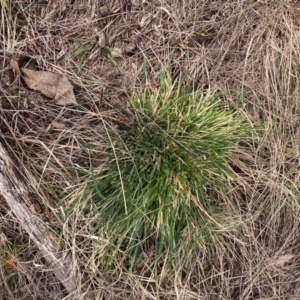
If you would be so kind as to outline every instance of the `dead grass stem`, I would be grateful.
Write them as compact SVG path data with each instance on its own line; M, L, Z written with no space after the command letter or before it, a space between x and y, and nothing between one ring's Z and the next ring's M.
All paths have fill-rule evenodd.
M81 270L90 290L111 299L299 299L299 263L300 177L299 166L300 128L300 50L299 22L300 6L296 1L222 1L191 0L181 1L111 1L109 9L113 12L107 16L100 16L99 8L106 4L102 1L58 1L59 7L36 5L32 2L1 0L0 49L0 138L26 177L29 188L41 208L41 213L61 237L66 251L70 250L73 259ZM115 271L104 271L99 263L102 254L111 237L100 238L92 233L96 217L86 215L74 202L88 180L90 168L99 169L105 159L103 144L106 130L125 108L129 96L157 86L159 71L170 61L175 79L184 76L199 89L217 91L222 98L224 107L233 106L255 124L262 124L262 129L257 129L253 142L241 143L233 169L238 179L229 183L228 201L219 203L226 205L226 226L219 231L218 238L207 243L199 243L199 250L192 265L185 266L182 253L186 252L186 244L178 249L178 264L174 261L174 273L166 274L163 256L161 260L161 272L156 278L148 264L153 253L151 245L145 250L141 272L129 272L121 260L112 262ZM0 212L1 252L17 256L18 266L12 270L5 267L5 255L1 253L0 281L1 299L62 299L65 295L61 286L43 264L43 260L19 225L12 212L1 202ZM36 92L28 90L22 80L12 87L15 78L9 62L14 57L21 60L25 57L35 58L40 69L66 73L73 84L78 107L59 107ZM107 49L103 49L90 61L89 54L97 48L97 36L100 31L106 34L106 47L123 49L131 42L137 46L132 54L114 58L108 55ZM279 259L288 254L293 258L280 265ZM64 129L54 128L53 121L64 124Z

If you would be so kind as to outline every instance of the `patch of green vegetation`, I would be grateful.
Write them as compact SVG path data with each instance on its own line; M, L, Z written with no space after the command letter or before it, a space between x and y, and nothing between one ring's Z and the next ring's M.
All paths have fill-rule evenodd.
M131 258L129 264L132 267L142 255L144 246L150 239L155 248L153 266L165 250L172 256L178 250L178 246L184 244L190 247L199 247L199 243L210 238L218 227L218 216L221 210L220 199L226 200L227 182L235 177L229 165L234 159L234 148L238 142L249 137L250 127L235 110L225 110L218 99L213 95L205 95L200 92L194 92L192 88L184 86L183 82L173 83L168 73L161 75L159 88L154 90L147 89L140 95L131 98L129 105L134 121L119 124L116 130L108 130L107 149L107 159L99 172L93 172L92 180L87 186L85 192L92 197L95 208L89 215L100 216L94 230L98 234L106 233L112 247L108 247L108 252L113 260L119 251ZM107 257L103 256L103 262L108 263Z
M94 42L93 38L77 38L79 39L74 39L73 43L71 44L69 48L68 53L65 58L65 60L70 61L70 60L76 62L78 75L83 70L87 63L88 62L92 47L93 47Z
M117 60L113 54L114 49L109 49L111 48L106 47L103 52L103 55L104 59L105 59L113 65L118 71L122 72L122 69L118 63ZM120 54L119 54L120 56L122 55Z

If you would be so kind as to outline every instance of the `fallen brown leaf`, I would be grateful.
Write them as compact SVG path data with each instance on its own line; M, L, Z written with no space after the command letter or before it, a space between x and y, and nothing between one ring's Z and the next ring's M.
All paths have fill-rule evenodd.
M24 80L30 89L36 90L40 92L49 98L54 99L55 103L59 105L76 105L77 103L76 99L73 92L73 86L69 82L67 77L65 74L61 74L45 71L36 71L24 68L21 68L21 70L24 75L22 76Z
M8 254L7 254L5 258L5 267L9 269L13 269L13 268L17 267L17 262L13 257Z

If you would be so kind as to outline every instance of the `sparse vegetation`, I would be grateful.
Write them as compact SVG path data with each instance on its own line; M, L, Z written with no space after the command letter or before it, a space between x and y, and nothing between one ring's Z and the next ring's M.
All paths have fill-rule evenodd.
M79 289L67 297L72 299L88 291L97 299L298 299L300 271L299 259L300 185L299 165L300 123L299 86L300 71L299 4L295 1L192 1L112 1L109 6L101 1L48 1L49 5L38 5L34 2L0 0L1 6L0 41L0 139L26 181L32 197L37 204L39 215L57 236L61 246L59 252L70 255L73 270L82 273L77 282ZM0 299L64 299L67 293L43 258L6 203L0 191ZM11 58L24 67L24 63L34 59L36 69L65 74L72 83L78 105L61 107L37 91L30 90L14 71Z

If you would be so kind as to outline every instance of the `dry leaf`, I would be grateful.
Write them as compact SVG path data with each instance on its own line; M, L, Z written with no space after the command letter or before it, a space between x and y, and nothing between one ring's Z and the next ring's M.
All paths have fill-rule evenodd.
M272 270L274 267L277 268L282 268L286 266L287 264L291 263L291 262L295 256L296 255L290 254L285 254L287 255L282 255L278 257L268 266L268 270Z
M66 125L65 124L54 121L51 123L53 128L62 130L65 129L66 129Z
M13 257L8 254L7 254L5 258L5 267L11 269L15 268L17 266L17 262Z
M73 92L73 86L69 82L66 75L45 71L36 71L24 68L21 68L21 70L25 76L22 77L30 89L36 90L40 92L49 98L54 98L55 103L59 105L72 105L77 104L76 99Z

